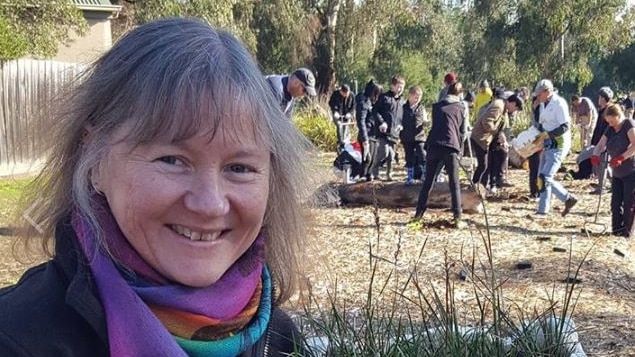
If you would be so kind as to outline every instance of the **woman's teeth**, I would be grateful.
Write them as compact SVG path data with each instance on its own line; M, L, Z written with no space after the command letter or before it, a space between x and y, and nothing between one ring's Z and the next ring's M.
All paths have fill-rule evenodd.
M178 225L172 225L171 227L175 232L188 238L194 241L214 241L220 236L220 232L213 233L209 232L204 233L191 230L185 227Z

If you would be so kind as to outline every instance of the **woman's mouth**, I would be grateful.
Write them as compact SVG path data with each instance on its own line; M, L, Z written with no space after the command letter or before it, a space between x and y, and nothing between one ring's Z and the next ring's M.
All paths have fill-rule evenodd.
M170 228L177 233L193 241L216 241L223 232L223 231L206 232L202 232L198 231L179 225L170 225Z

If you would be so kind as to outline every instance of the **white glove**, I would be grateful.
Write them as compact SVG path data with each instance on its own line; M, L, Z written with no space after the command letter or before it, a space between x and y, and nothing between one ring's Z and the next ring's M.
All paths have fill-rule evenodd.
M368 140L362 143L363 151L363 156L362 160L365 162L366 162L370 161L371 157L370 149Z
M379 131L382 133L386 133L388 126L388 124L384 122L385 123L382 123L379 127Z

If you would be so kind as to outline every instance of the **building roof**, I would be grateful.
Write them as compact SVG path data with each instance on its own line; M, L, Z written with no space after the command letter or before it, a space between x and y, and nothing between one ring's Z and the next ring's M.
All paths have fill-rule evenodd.
M121 10L121 6L117 5L113 5L109 0L71 0L78 8L82 10L99 11L114 12L118 12Z

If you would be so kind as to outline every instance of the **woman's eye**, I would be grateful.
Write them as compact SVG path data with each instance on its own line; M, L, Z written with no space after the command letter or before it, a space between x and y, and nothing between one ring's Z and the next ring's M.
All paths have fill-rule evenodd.
M254 170L244 165L240 164L233 164L228 167L228 169L233 173L246 173L253 172Z
M184 164L182 163L184 162L175 156L164 156L157 159L158 161L171 165L179 165Z

